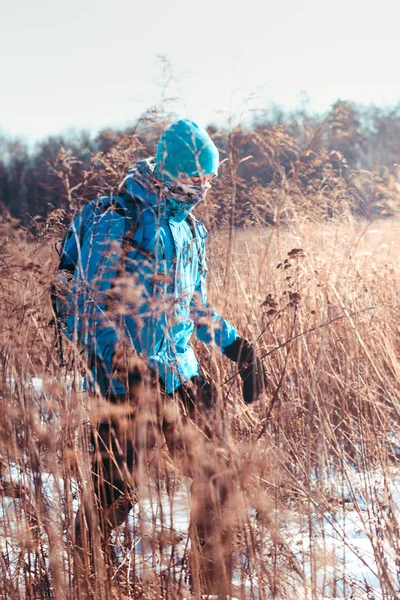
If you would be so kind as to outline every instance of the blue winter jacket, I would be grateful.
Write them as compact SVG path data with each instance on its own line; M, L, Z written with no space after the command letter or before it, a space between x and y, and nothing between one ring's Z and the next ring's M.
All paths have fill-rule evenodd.
M223 351L239 336L236 329L208 305L206 287L205 239L207 235L205 227L190 214L174 211L174 204L162 195L159 188L154 186L153 170L155 161L147 160L139 163L129 171L122 188L123 197L118 199L118 209L110 206L103 212L83 231L80 250L71 286L70 311L66 323L69 337L99 360L108 378L108 390L118 395L125 392L123 384L117 378L111 379L111 363L117 344L123 342L132 344L136 351L161 376L168 394L199 372L199 366L189 340L194 332L203 343L215 345Z

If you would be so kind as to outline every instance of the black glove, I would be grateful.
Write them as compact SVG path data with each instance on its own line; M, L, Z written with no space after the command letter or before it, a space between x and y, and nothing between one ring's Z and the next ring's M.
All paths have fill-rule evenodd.
M266 373L261 359L256 354L254 347L248 340L239 337L229 346L224 350L224 354L233 361L238 363L238 370L243 382L242 390L244 403L248 404L257 401L264 392L268 384Z

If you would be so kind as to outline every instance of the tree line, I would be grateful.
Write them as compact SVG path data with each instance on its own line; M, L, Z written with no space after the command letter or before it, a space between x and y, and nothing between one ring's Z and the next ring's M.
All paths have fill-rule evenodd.
M338 100L325 115L313 114L305 107L289 112L277 106L256 114L250 125L229 129L210 125L208 129L219 149L222 161L220 174L206 208L204 217L210 227L229 222L237 226L258 223L274 223L289 211L297 211L332 216L338 211L347 210L365 216L380 214L387 215L396 214L399 205L400 177L400 104L394 107L360 106L351 102ZM74 212L84 201L115 191L126 171L136 160L153 154L160 133L173 116L149 114L139 120L132 126L123 130L104 130L94 136L81 132L72 136L51 136L38 143L32 151L24 141L0 136L0 201L3 211L26 226L38 227L55 211Z

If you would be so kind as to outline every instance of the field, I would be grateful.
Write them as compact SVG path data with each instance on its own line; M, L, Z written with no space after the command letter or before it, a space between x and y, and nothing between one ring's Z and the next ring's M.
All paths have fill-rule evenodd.
M208 240L209 294L214 306L236 326L241 334L257 344L271 381L265 399L249 407L241 401L240 384L231 362L196 342L195 347L206 375L219 383L222 419L223 449L238 480L238 499L230 517L234 525L233 569L234 597L242 599L312 600L334 598L396 599L400 597L400 450L399 421L400 293L399 238L400 223L393 219L363 221L348 214L328 220L293 218L280 225L211 233ZM1 224L0 275L1 412L0 419L0 598L16 600L51 598L65 600L90 597L101 599L182 599L190 596L187 570L189 481L172 463L160 438L137 487L138 502L126 525L120 527L111 539L109 551L104 554L99 543L85 572L89 591L78 590L74 583L74 519L81 499L93 507L90 472L89 424L98 418L98 402L80 389L83 369L77 350L65 343L66 366L60 366L53 328L48 326L51 316L48 290L56 262L53 231L34 237L5 218Z

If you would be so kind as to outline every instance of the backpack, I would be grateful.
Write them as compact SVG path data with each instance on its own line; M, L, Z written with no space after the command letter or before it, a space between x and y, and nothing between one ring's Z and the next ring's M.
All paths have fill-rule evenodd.
M62 339L63 333L69 337L66 330L65 315L63 308L68 287L80 262L80 252L87 232L95 227L96 223L103 213L112 207L120 215L126 217L128 212L121 201L126 200L126 194L122 193L118 196L104 196L89 202L73 219L67 229L62 239L56 246L56 250L59 256L59 261L55 273L54 281L50 290L50 295L53 317L48 325L55 327L56 345L58 347L60 366L65 366ZM137 220L132 227L126 226L124 238L139 226ZM128 198L132 203L132 196ZM137 215L141 212L136 210Z

